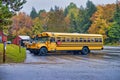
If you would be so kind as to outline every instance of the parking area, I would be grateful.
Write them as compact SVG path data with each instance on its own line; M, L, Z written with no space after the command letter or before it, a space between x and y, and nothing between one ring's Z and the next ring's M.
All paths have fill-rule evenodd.
M91 51L91 53L87 55L74 55L71 53L60 52L56 53L49 54L46 56L38 56L34 55L28 51L27 52L27 57L24 63L18 64L13 63L11 64L4 64L0 65L0 80L38 80L120 80L120 47L109 47L108 46L104 47L104 50L100 51Z

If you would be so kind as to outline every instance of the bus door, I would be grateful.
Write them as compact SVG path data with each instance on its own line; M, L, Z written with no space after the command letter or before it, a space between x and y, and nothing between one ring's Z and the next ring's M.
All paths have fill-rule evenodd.
M55 38L53 37L50 38L50 43L48 44L49 50L54 51L56 50L56 45Z

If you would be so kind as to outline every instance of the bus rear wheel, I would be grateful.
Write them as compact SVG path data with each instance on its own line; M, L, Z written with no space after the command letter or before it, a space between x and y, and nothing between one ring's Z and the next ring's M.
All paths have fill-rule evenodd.
M90 52L89 48L87 47L83 47L81 51L81 54L86 55Z
M37 54L43 56L47 55L47 51L48 52L46 48L44 47L43 47L39 50L39 54Z

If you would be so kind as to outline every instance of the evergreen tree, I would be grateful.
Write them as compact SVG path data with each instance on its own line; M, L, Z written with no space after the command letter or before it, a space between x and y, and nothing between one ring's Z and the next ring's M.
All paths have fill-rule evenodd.
M114 20L119 26L120 24L120 2L117 0L116 3L116 10L114 16Z
M78 26L77 21L79 10L76 5L76 3L75 5L72 1L65 9L64 11L64 15L67 19L68 16L70 20L70 27L69 31L72 32L78 32L78 28L77 30Z
M34 24L32 28L32 34L36 35L42 32L43 31L42 22L41 21L38 17L33 20L33 24Z
M116 42L120 41L120 3L119 5L120 2L117 0L116 6L116 10L114 14L114 21L113 25L109 28L108 33L109 38L112 42Z
M112 42L116 42L120 41L120 25L116 23L114 23L110 28L108 31L109 41Z
M77 22L79 26L79 32L84 33L86 33L92 23L90 20L91 17L96 10L97 10L96 7L93 3L91 3L93 2L88 0L86 4L87 7L85 9L81 6L78 17L79 17L78 20L78 22ZM79 21L79 19L80 19L80 20Z
M94 5L92 1L88 0L86 4L87 8L86 6L86 16L91 17L93 14L97 9L95 5Z
M92 23L90 19L94 12L97 10L95 4L94 6L93 2L88 0L87 4L85 5L87 5L86 10L85 20L84 18L85 22L85 23L83 27L84 31L84 32L88 32L87 31Z
M38 15L38 14L35 8L33 7L32 6L32 10L30 14L30 17L33 19L39 16Z
M13 12L18 11L24 7L22 6L25 2L26 4L26 0L1 0L0 3L0 30L3 30L8 28L7 25L9 25L13 22L9 19L12 17L13 13ZM12 13L11 11L12 9Z
M64 16L67 16L68 14L68 8L65 8L64 12Z
M26 2L26 0L2 0L2 3L8 6L9 8L10 9L14 11L19 11L23 8L23 4L27 3Z
M76 3L75 5L72 1L68 7L69 10L73 8L77 8Z
M77 19L78 31L78 32L82 33L83 31L83 27L85 23L84 20L85 22L85 10L83 6L81 6L79 10L79 13Z
M58 11L60 10L58 6L55 6L55 9L53 10Z
M52 12L50 11L48 15L48 21L46 25L47 25L47 31L58 32L66 32L67 30L66 24L64 20L65 19L64 15L63 10L58 8L59 7L54 7L56 8L53 13L53 10Z
M71 14L70 19L70 26L71 24L70 32L77 32L77 26L74 14Z
M46 12L44 9L42 10L40 10L38 14L41 15L41 13Z
M51 6L50 12L53 12L54 10Z
M12 13L10 12L8 7L3 5L1 1L0 2L0 30L4 30L5 26L9 25L10 23L11 25L11 21L12 20L8 19L12 17Z

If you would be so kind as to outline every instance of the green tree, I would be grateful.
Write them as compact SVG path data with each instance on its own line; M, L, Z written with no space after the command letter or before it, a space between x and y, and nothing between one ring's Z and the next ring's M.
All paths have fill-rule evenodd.
M32 6L32 10L30 14L30 17L33 19L39 16L38 15L38 14L35 8L33 7Z
M13 11L19 11L23 8L23 4L27 3L26 2L26 0L2 0L2 3L7 6L7 7Z
M68 8L65 8L64 11L64 16L67 16L68 12Z
M51 6L50 12L53 12L54 10Z
M106 39L108 37L106 33L107 33L109 26L111 26L114 13L115 9L114 11L115 7L112 3L111 5L107 5L103 6L104 5L100 6L102 5L97 6L97 10L92 16L90 19L91 19L92 23L88 30L89 33L94 34L101 34L105 37L103 38Z
M71 29L70 27L70 32L77 32L77 25L76 20L74 14L71 14L70 19L70 23Z
M77 22L78 28L77 26L78 32L82 33L83 31L83 27L85 23L85 18L86 14L85 16L85 10L83 6L81 6L79 10L79 13L77 18Z
M75 5L72 1L65 9L64 12L64 17L65 15L66 19L70 19L66 21L70 21L69 24L70 28L69 26L69 32L78 32L77 27L78 29L77 21L79 10L76 5L76 3Z
M59 9L59 7L55 7L55 10L49 12L48 15L48 20L46 26L47 24L47 31L58 32L66 32L67 31L67 27L65 21L65 17L62 9Z
M116 6L116 10L114 14L114 21L113 25L109 28L108 33L109 38L111 42L116 42L120 41L120 2L117 0Z
M42 32L43 30L42 21L38 18L40 17L38 17L33 20L33 21L32 34L36 35Z
M87 33L87 31L92 23L92 21L90 19L93 14L94 12L95 14L96 9L97 11L96 6L92 3L93 2L88 0L86 4L86 8L85 9L82 5L79 10L75 5L71 4L68 8L68 9L72 7L73 8L75 8L73 9L78 11L72 11L74 14L74 18L72 22L70 22L75 24L73 25L77 27L75 27L71 30L76 29L73 31L81 33Z
M69 17L71 17L71 14L73 14L75 18L75 20L78 16L79 9L77 8L76 3L75 5L72 1L66 8L66 10L64 10L64 15L66 11L66 15Z
M8 7L3 5L1 0L0 2L0 30L4 30L5 26L9 25L10 23L11 25L11 21L10 18L12 17L12 13L10 12Z
M119 26L120 24L120 1L117 0L116 5L116 10L114 16L114 20Z
M116 42L120 40L120 25L116 23L114 23L110 28L108 31L108 35L110 40L108 41L112 42Z
M95 4L94 6L93 2L88 0L86 4L87 7L84 9L86 10L82 9L82 14L79 14L83 16L83 18L81 22L79 23L81 24L80 27L82 30L81 29L82 33L86 33L92 23L90 19L95 12L97 10Z
M39 15L40 15L45 12L47 11L43 9L44 10L40 10L38 14Z
M8 25L9 25L13 22L9 19L14 15L12 14L16 12L14 11L20 11L18 10L22 9L23 6L22 6L25 2L26 4L26 0L1 0L0 3L0 30L8 29L9 28Z

